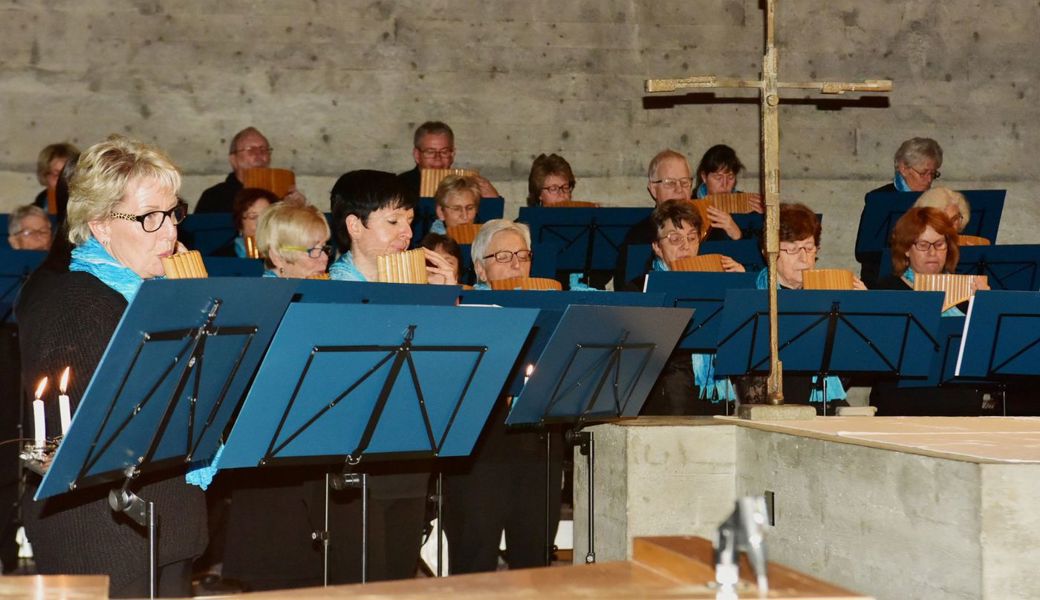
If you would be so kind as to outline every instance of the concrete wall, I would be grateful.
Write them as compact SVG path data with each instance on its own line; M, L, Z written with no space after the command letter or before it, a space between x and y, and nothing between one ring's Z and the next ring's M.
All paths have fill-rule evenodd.
M571 161L580 181L575 198L614 204L645 203L645 165L658 148L673 146L696 160L711 143L734 145L749 167L742 187L755 190L759 167L757 106L747 92L722 92L720 102L698 94L667 98L648 97L641 91L644 78L701 74L752 77L759 71L763 19L758 0L423 1L354 0L186 1L8 0L0 3L4 34L0 39L0 211L28 201L38 189L33 174L35 155L44 144L67 139L85 147L113 131L140 137L166 147L187 173L183 196L191 200L226 173L226 145L233 132L252 123L267 133L276 151L273 164L298 171L304 191L323 206L334 177L351 168L409 169L411 134L416 124L430 118L446 119L457 131L459 165L479 167L511 201L509 215L522 200L530 161L540 152L559 151ZM851 263L852 232L863 192L889 179L891 155L900 141L912 135L936 136L946 149L943 181L969 187L1011 187L1004 242L1029 242L1040 217L1032 199L1039 175L1029 152L1040 140L1035 112L1040 58L1036 52L1040 7L1034 0L881 0L778 3L777 35L783 80L892 78L897 86L884 107L851 107L821 111L797 92L781 113L784 197L807 202L827 216L824 265Z

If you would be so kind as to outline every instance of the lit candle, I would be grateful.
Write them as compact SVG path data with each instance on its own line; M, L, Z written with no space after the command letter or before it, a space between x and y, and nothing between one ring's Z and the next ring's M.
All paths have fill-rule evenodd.
M526 369L524 381L524 382L525 387L527 383L534 370L533 364L529 364Z
M48 378L44 377L39 383L35 392L35 399L33 403L34 425L34 442L36 447L41 448L45 446L46 436L45 414L42 396L48 382Z
M70 367L66 367L61 376L59 388L60 392L59 399L59 403L61 430L63 436L67 433L71 419L70 401L69 397L66 393L70 371Z

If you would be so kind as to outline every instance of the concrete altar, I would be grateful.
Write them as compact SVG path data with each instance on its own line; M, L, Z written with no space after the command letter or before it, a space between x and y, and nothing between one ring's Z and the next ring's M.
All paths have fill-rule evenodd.
M736 496L772 492L775 524L768 537L770 558L816 577L884 599L929 598L1040 598L1040 577L1033 566L1040 563L1040 515L1033 509L1040 494L1040 418L831 418L770 423L718 418L647 418L592 427L595 443L595 547L597 560L625 559L635 536L670 534L710 536L731 510ZM575 561L583 561L586 554L586 478L584 457L575 453Z

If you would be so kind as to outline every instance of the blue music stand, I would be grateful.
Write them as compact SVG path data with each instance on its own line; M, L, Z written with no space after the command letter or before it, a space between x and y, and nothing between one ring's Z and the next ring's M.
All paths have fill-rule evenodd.
M153 501L137 497L130 488L136 476L195 461L212 459L224 429L246 387L291 296L293 282L270 279L146 280L125 312L77 408L71 424L39 486L35 499L40 500L73 490L123 480L122 486L109 491L109 503L113 511L125 513L148 531L151 591L154 597L156 578L156 517Z
M960 257L955 272L960 274L987 275L991 290L1027 291L1037 291L1040 287L1040 245L997 245L993 246L960 246ZM885 277L891 274L892 268L889 249L885 249L881 254L879 277Z
M235 228L231 213L191 213L178 226L179 240L190 249L198 250L203 256L207 256L219 249L231 243L238 234Z
M678 347L700 353L715 353L717 346L720 316L728 289L755 289L756 285L757 273L703 273L681 272L654 272L649 274L645 290L649 293L663 293L665 306L693 308L694 313L678 342Z
M530 378L514 401L506 421L507 425L545 425L560 423L572 426L568 438L579 447L587 462L589 515L587 563L595 563L594 504L594 480L595 454L593 433L581 430L584 425L638 415L675 344L683 327L690 319L693 310L682 308L571 305L567 308L540 355Z
M956 371L958 377L1007 380L1018 377L1034 377L1040 373L1040 294L1033 292L995 291L983 291L977 293L970 302L966 321L965 334L961 343Z
M437 218L435 209L436 205L435 199L431 197L421 197L416 205L414 217L412 224L413 234L412 241L416 246L428 232L433 223ZM504 212L504 199L500 197L494 198L481 198L476 219L476 223L483 223L493 219L503 218Z
M537 253L542 243L551 242L558 245L557 268L562 271L581 272L587 276L593 271L612 271L616 265L623 240L633 225L645 219L652 212L652 208L572 208L520 207L518 221L528 224L531 230L532 245Z
M934 357L930 371L927 377L923 379L913 378L900 379L897 386L901 388L934 387L953 385L994 385L995 382L978 379L961 378L956 376L956 367L966 320L965 317L941 317L937 337L940 344L940 350Z
M0 311L2 315L0 322L14 321L13 308L22 286L31 274L42 262L46 256L46 252L23 250L16 250L9 248L0 250Z
M800 372L817 376L817 385L824 389L824 378L829 375L849 373L878 373L921 378L928 376L934 355L941 349L936 335L941 311L942 294L938 292L907 293L898 291L800 291L780 290L778 297L778 319L780 359L786 372ZM720 324L715 373L724 376L741 376L768 372L770 360L768 290L731 289L727 293Z
M203 261L209 277L262 277L265 268L263 260L257 259L217 256L203 256Z
M378 283L295 279L294 302L314 303L357 304L393 304L451 306L456 303L461 290L458 286Z

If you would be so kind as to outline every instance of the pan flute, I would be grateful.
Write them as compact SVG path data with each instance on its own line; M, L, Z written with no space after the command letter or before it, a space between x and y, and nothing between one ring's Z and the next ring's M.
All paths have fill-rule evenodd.
M958 246L986 246L991 245L991 241L984 237L968 235L958 235Z
M293 171L285 169L267 168L253 168L245 170L243 184L247 188L258 188L272 192L279 198L284 198L295 186L295 175Z
M943 305L943 312L971 298L976 290L976 275L946 274L915 274L914 285L914 291L941 291L945 293L945 297ZM988 278L981 276L983 282L988 282Z
M468 176L474 176L479 174L477 170L461 169L456 169L421 169L420 186L420 197L434 197L437 189L443 179L449 175Z
M246 257L252 259L256 259L260 258L260 253L254 236L244 236L244 242Z
M330 275L326 272L320 272L322 273L317 273L306 278L308 279L313 280L330 280Z
M426 260L423 248L418 248L413 250L377 257L378 282L421 284L428 284L428 276L426 268Z
M722 255L718 254L708 254L682 258L668 264L670 271L691 272L724 272L724 268L722 262Z
M541 206L549 208L596 208L599 206L597 203L585 201L577 201L571 200L569 201L564 201L556 203L544 204Z
M161 258L165 273L166 278L171 279L207 278L208 274L205 267L200 252L193 250Z
M810 290L854 290L853 286L854 276L852 272L844 269L814 269L803 271L803 289Z
M523 277L514 277L488 282L492 290L543 290L558 291L562 290L562 284L554 279L545 278Z
M711 195L703 199L710 201L711 205L725 212L732 214L744 214L752 212L750 200L753 195L745 192L737 192Z
M474 223L469 223L446 228L446 236L460 244L472 244L472 243L480 229L481 225Z

